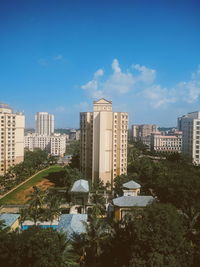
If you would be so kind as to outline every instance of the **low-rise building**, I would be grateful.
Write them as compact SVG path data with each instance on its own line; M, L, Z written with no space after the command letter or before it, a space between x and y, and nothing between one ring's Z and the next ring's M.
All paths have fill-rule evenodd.
M143 208L150 204L154 201L154 198L151 196L123 196L113 199L114 211L114 218L117 220L121 220L126 214L130 214L133 208Z
M132 180L130 182L124 183L122 187L123 191L123 196L118 197L113 199L111 204L108 208L108 213L112 214L113 213L114 218L117 220L121 220L126 214L130 214L132 212L133 208L143 208L152 203L155 199L151 196L140 196L140 190L141 186L137 183Z
M141 188L140 184L137 183L131 180L131 181L128 182L123 184L123 192L124 196L138 196L136 195L140 194L140 188Z
M151 150L159 152L170 152L168 153L176 152L180 153L182 149L182 132L178 131L176 132L174 132L173 135L162 135L161 132L156 132L151 134Z
M12 231L16 230L19 226L19 220L20 214L6 213L2 213L4 214L0 214L0 220L2 220L4 224L3 229L9 227L11 231Z
M71 203L72 203L76 206L75 209L80 213L85 213L86 211L86 205L88 205L89 189L89 185L88 181L83 179L78 179L80 180L75 181L70 191L71 197Z

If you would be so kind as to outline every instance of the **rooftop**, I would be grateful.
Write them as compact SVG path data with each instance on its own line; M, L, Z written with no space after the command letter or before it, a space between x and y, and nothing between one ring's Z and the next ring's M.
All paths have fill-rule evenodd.
M72 187L71 192L81 192L88 193L89 191L89 185L87 180L81 179L76 181L75 181Z
M20 216L20 214L2 213L4 214L0 214L0 220L4 220L5 227L3 228L7 227L11 227L16 221Z
M79 234L84 233L86 229L85 228L85 223L87 223L87 218L88 218L87 214L64 214L60 216L60 220L59 222L58 229L59 231L63 231L67 233L69 237L75 233Z
M120 197L113 199L113 203L115 206L122 207L144 207L152 203L154 199L152 196L124 196Z
M140 184L137 183L132 180L128 182L123 184L123 187L129 189L136 189L141 188Z

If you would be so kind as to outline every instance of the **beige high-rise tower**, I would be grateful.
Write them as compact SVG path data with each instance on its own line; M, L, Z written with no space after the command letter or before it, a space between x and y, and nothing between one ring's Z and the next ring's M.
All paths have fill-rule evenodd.
M24 160L24 135L25 119L23 114L21 113L14 113L10 107L6 104L0 104L0 175L4 175L10 166L12 166L21 162Z
M80 112L80 130L81 128L80 143L81 150L80 159L81 170L85 178L92 179L92 182L99 178L106 184L108 182L113 184L113 180L116 176L127 173L127 147L128 125L128 114L125 112L112 112L112 102L102 99L93 102L93 112Z

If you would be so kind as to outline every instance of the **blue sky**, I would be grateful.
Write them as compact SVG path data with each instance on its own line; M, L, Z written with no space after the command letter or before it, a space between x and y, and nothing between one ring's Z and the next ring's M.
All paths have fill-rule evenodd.
M92 101L100 97L105 97L113 101L113 110L118 111L129 111L130 123L155 123L161 126L176 126L176 117L191 111L200 110L200 2L192 0L145 0L132 1L124 0L111 1L97 0L33 0L26 1L18 0L0 0L0 102L8 103L16 110L24 111L26 116L26 127L34 127L34 114L38 111L46 111L55 115L56 127L79 127L79 112L92 110Z

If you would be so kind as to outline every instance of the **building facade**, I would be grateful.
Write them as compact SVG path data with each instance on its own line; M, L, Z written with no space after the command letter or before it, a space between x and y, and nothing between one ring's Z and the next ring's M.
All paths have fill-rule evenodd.
M176 152L180 153L182 150L182 132L180 131L176 131L178 132L174 132L173 135L161 135L161 132L156 132L151 134L151 150L153 150L159 152Z
M36 128L36 133L40 135L50 135L54 133L54 115L49 114L46 112L37 112L35 116Z
M54 156L64 156L66 148L66 136L64 135L56 134L49 136L45 135L41 135L35 134L31 133L33 134L27 134L24 139L24 147L32 151L37 148L39 148L42 150L44 150Z
M179 118L178 119L178 125L179 129L183 132L183 139L182 152L192 158L193 162L194 163L199 165L200 163L200 111L194 111L196 112L191 112Z
M112 102L104 99L102 99L93 102L93 112L84 112L80 113L80 166L84 177L92 180L92 182L99 178L106 184L108 182L112 185L114 178L119 175L127 173L127 149L128 127L128 114L125 112L112 112Z
M25 118L23 114L19 112L15 113L12 110L7 104L0 104L0 123L1 121L0 128L0 175L4 175L8 169L10 167L23 161L24 159L24 134L25 122Z
M143 143L144 144L148 146L148 148L150 148L151 140L151 135L153 132L157 132L157 125L151 124L144 124L138 125L134 124L136 125L132 125L132 140L135 141L142 141Z

